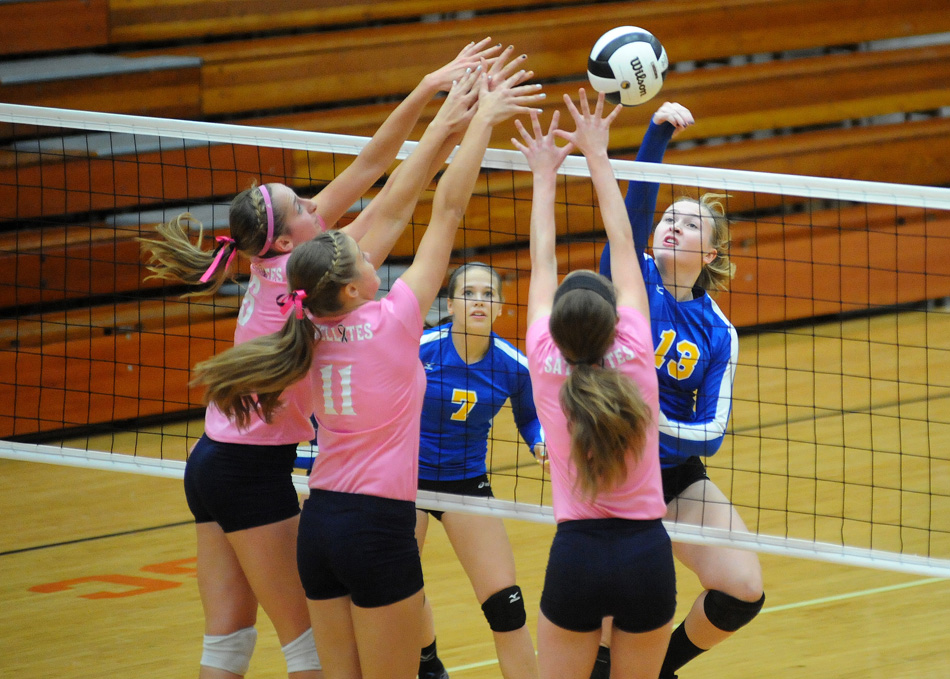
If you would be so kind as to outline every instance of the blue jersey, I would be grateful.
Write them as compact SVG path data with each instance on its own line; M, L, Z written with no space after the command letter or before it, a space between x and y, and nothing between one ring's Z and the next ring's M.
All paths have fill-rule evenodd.
M492 332L487 354L476 363L466 364L456 350L451 337L451 324L434 328L424 333L420 342L420 356L427 379L421 422L419 479L444 481L467 479L485 474L489 432L494 418L510 397L514 420L523 438L533 452L535 445L544 440L534 405L526 357L509 342Z
M660 457L663 468L676 466L692 455L709 456L718 451L724 437L731 410L733 382L738 355L738 338L734 327L711 297L701 288L694 288L693 299L679 302L666 290L654 260L644 252L653 227L658 191L658 184L631 181L628 188L626 204L650 304L651 321L660 393ZM657 126L651 122L637 156L640 162L661 162L674 128L669 122ZM603 275L610 276L609 244L603 251L600 270Z

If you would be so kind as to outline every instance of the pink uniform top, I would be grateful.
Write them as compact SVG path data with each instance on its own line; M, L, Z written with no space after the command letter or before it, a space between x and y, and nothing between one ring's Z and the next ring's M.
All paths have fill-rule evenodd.
M570 437L565 416L559 404L559 391L571 369L552 339L549 329L549 316L538 319L529 327L526 337L526 348L536 408L545 434L551 469L553 507L556 521L611 518L642 520L662 518L666 511L662 490L659 459L657 422L659 409L658 390L650 324L641 313L631 308L619 307L616 340L605 357L605 368L616 369L633 380L652 412L653 424L648 427L644 452L638 463L629 456L627 479L614 488L600 491L595 500L590 501L575 487L576 469L570 458Z
M420 423L426 380L418 350L424 324L418 300L408 285L399 279L385 298L364 304L346 315L336 319L318 319L317 327L322 339L317 345L310 375L313 387L313 409L319 424L317 435L319 450L309 481L310 488L377 496L414 502L416 497Z
M278 445L295 444L313 439L314 432L310 417L312 410L312 399L310 381L304 379L284 391L281 396L282 405L269 424L252 412L247 429L240 429L211 403L206 410L205 431L208 437L218 442L257 445ZM286 268L290 253L266 259L252 258L251 276L238 316L234 339L236 345L251 339L280 331L289 317L281 311L277 299L288 292Z

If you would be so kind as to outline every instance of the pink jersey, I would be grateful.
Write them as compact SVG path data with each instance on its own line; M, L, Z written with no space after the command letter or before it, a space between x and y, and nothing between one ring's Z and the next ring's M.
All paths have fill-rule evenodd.
M240 429L212 404L206 410L205 431L209 438L218 442L257 445L278 445L295 444L313 439L314 432L310 417L312 410L312 398L310 382L304 379L285 390L281 396L282 406L268 424L252 412L247 429ZM265 259L253 258L248 288L239 311L235 333L235 344L276 332L284 326L288 317L280 309L277 298L288 293L286 267L290 254Z
M559 391L571 369L552 339L549 329L549 316L538 319L529 327L526 338L527 356L537 411L544 430L551 467L553 508L556 522L581 519L616 518L639 520L662 518L666 510L663 497L660 473L657 426L659 407L657 379L650 324L639 311L620 306L616 339L605 359L605 367L616 369L633 380L652 412L653 424L648 427L644 452L638 463L629 457L627 479L612 490L601 491L593 502L586 498L575 488L576 468L570 460L570 437L565 416L559 404Z
M323 338L317 346L311 371L319 450L309 481L310 488L377 496L414 502L416 497L420 422L426 379L418 354L423 322L418 300L408 285L399 279L385 298L364 304L348 314L337 319L320 319L316 326Z

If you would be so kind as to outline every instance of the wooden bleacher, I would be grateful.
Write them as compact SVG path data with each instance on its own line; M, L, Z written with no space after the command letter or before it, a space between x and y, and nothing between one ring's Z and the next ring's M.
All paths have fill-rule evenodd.
M530 54L530 66L541 80L584 76L589 48L607 27L628 24L647 26L662 40L673 62L725 59L737 54L757 54L903 37L950 30L950 15L943 0L927 0L909 7L879 0L845 0L832 4L819 0L735 0L717 3L705 0L673 0L661 3L647 2L606 3L535 11L522 10L430 24L405 24L166 48L160 53L202 58L202 109L204 116L230 116L261 109L262 99L272 107L335 105L341 102L405 94L417 84L420 73L449 60L466 41L486 36Z
M0 62L0 98L7 103L144 115L189 118L201 115L200 59L194 57L157 55L144 57L133 57L114 55L82 54Z
M217 299L216 304L182 303L161 300L144 304L79 309L66 316L57 313L0 321L0 332L5 339L0 356L0 370L6 378L0 381L0 398L9 405L0 415L0 436L8 437L60 430L125 419L171 413L201 407L201 392L187 387L193 364L232 345L237 305L235 298L230 304ZM11 332L22 339L13 351L6 340Z
M626 24L647 26L663 41L673 62L696 62L697 70L672 72L659 99L677 100L693 109L699 123L678 137L666 160L671 163L950 186L950 119L937 117L862 126L854 120L936 110L950 105L950 47L937 45L864 52L848 51L856 43L950 31L945 0L923 0L910 6L879 0L682 0L598 3L487 0L471 18L453 1L305 3L283 0L250 8L237 0L109 0L107 38L91 18L70 40L0 52L0 69L16 70L31 50L63 63L179 63L181 68L29 83L0 83L0 100L106 111L224 120L369 136L425 72L449 60L466 41L488 35L530 54L529 65L546 84L547 110L562 106L561 95L583 84L588 48L606 28ZM0 244L0 259L27 278L12 298L0 284L0 307L9 311L28 304L37 310L17 322L14 313L0 317L0 369L16 378L0 385L0 396L17 405L18 422L0 413L0 436L20 435L196 407L201 398L186 386L190 365L231 343L235 309L157 300L137 311L123 302L91 306L110 292L119 299L146 290L134 229L122 230L104 222L102 215L227 199L254 179L304 184L328 175L327 161L278 150L262 159L222 143L205 149L151 148L143 140L121 150L112 135L87 149L89 135L80 140L22 141L0 150ZM733 253L741 273L720 303L739 327L950 295L946 278L922 273L947 270L948 249L937 235L948 224L888 208L854 215L810 213L813 225L829 219L828 228L740 223L735 226ZM490 247L492 264L519 269L505 282L508 300L525 300L530 179L520 174L514 180L483 177L456 245L461 249ZM592 242L560 246L559 255L572 266L595 266L601 247L592 210L571 209L571 231L592 233ZM655 104L623 113L611 136L615 157L632 157ZM813 282L829 262L812 261L815 251L853 265L818 304L808 286L789 290L789 280ZM889 279L867 289L867 270L851 258L867 252L893 254L887 268L901 271L899 285ZM0 21L14 10L81 4L101 13L105 0L37 0L0 4ZM758 64L735 56L841 46L840 52ZM499 320L499 331L510 337L524 335L523 308ZM397 244L394 255L411 256L422 232L417 227ZM491 145L505 147L514 128L499 127ZM729 209L739 213L753 207L748 197L736 196ZM761 193L754 208L772 208L779 199ZM590 192L585 182L569 181L561 190ZM438 106L433 102L414 133L418 136ZM423 201L416 220L424 224L429 206ZM492 201L479 196L491 182ZM83 48L106 60L75 54Z
M228 0L109 0L110 42L114 44L162 41L292 30L298 31L304 28L322 29L347 25L370 25L383 22L433 20L456 15L474 13L473 3L468 0L396 0L389 2L354 0L272 0L266 4ZM479 0L477 10L481 12L530 8L541 5L584 5L586 0Z
M31 53L60 52L68 50L96 48L109 44L109 32L110 10L108 0L31 0L27 1L3 0L0 4L0 58L18 56Z

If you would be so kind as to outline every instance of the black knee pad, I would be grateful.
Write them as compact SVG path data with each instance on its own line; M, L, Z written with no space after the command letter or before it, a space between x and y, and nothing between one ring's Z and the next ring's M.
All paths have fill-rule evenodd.
M495 593L484 602L481 607L492 631L497 632L509 632L522 628L526 623L526 614L521 590L519 586L515 585Z
M760 599L754 602L743 601L717 590L711 590L707 593L704 603L704 612L711 623L716 627L727 632L734 632L752 621L762 609L765 599L764 592Z

